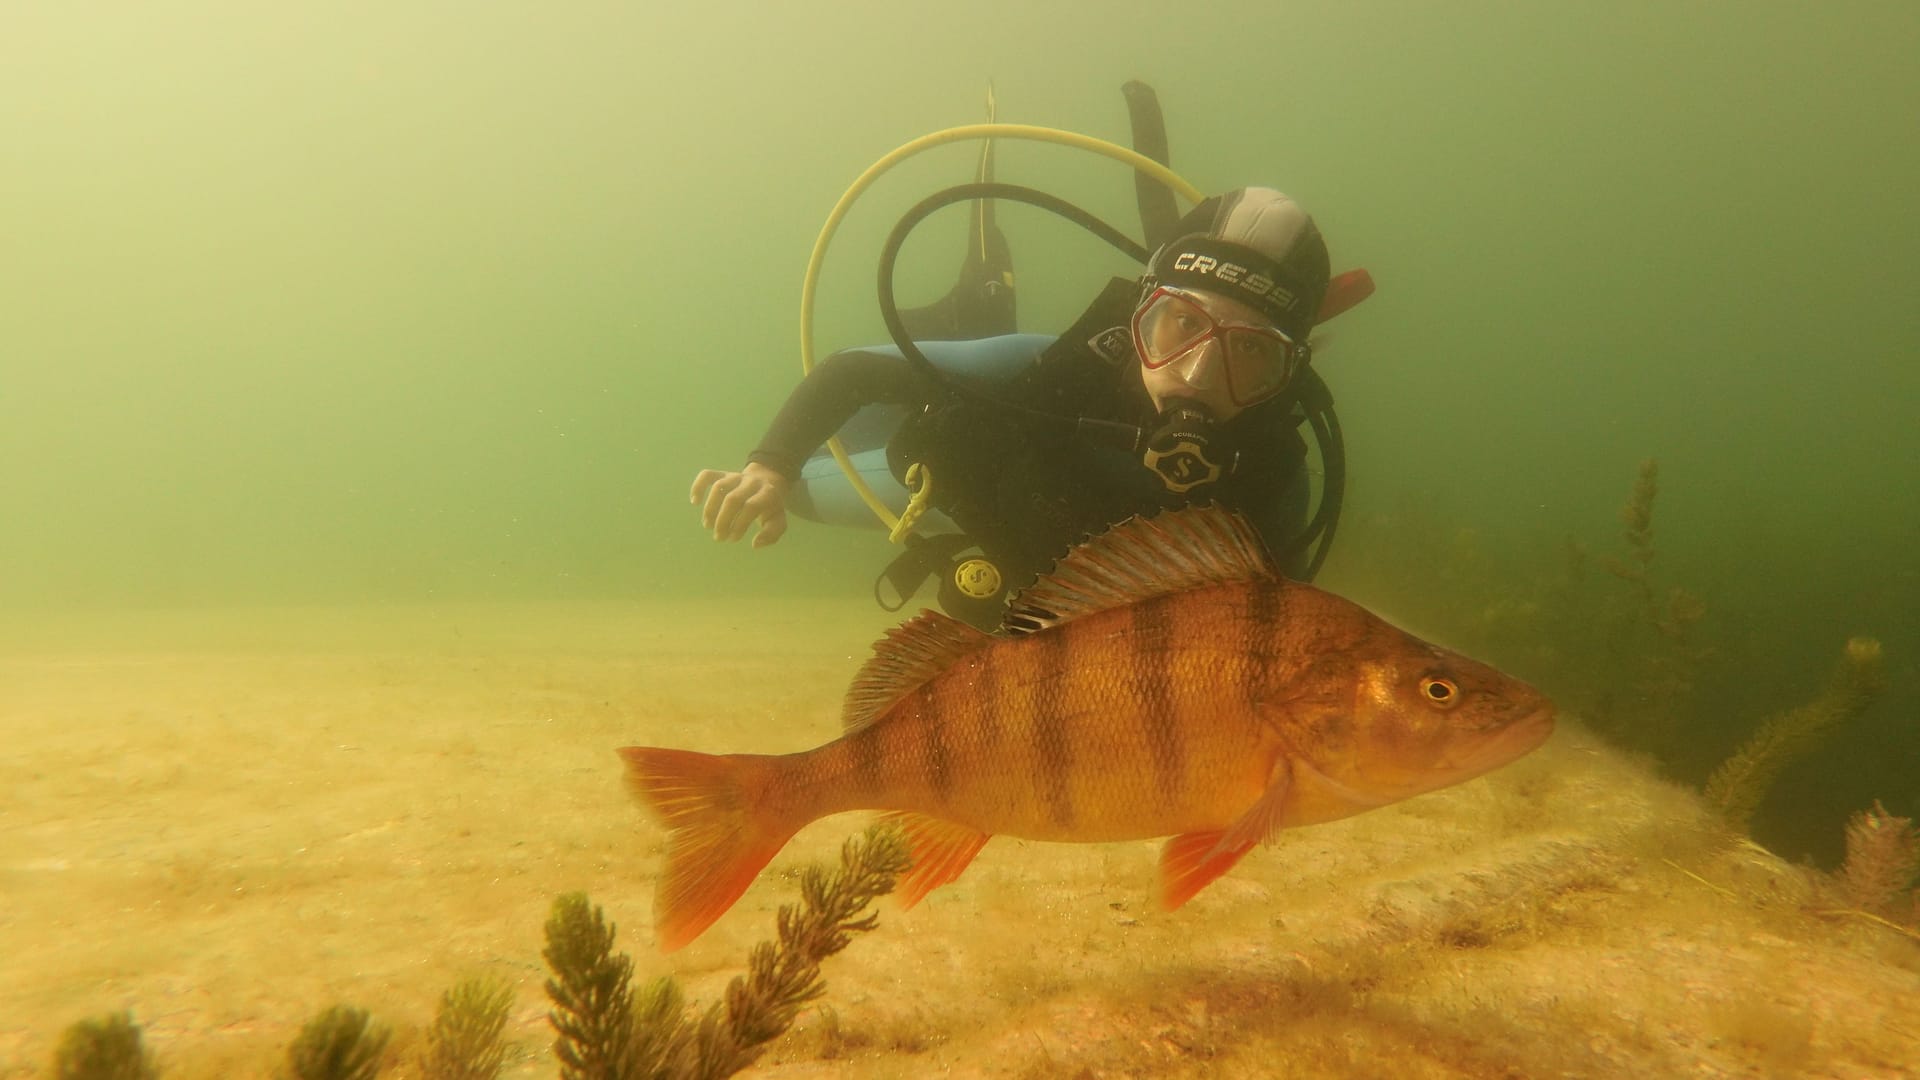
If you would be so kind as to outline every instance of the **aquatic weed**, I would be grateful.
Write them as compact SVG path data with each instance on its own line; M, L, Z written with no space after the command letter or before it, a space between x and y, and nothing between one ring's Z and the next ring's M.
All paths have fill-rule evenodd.
M494 1080L503 1065L506 1049L502 1037L513 998L512 987L496 978L477 977L463 980L443 994L421 1058L421 1073L429 1080Z
M288 1050L286 1074L294 1080L373 1080L378 1074L390 1034L387 1029L371 1025L368 1011L336 1004L318 1015L304 1026Z
M1872 809L1855 815L1848 825L1846 835L1846 858L1842 870L1842 883L1848 898L1855 906L1878 915L1890 916L1899 914L1897 902L1920 875L1920 833L1916 833L1912 819L1892 815L1876 800Z
M620 1080L644 1074L637 1069L631 987L632 958L612 951L616 930L584 893L569 893L556 898L545 931L547 945L542 954L555 975L544 984L553 1006L548 1018L558 1034L554 1047L563 1080Z
M59 1080L154 1080L159 1074L153 1055L143 1047L141 1029L133 1021L130 1010L78 1022L69 1027L61 1038L53 1063L53 1075Z
M1864 712L1885 688L1880 642L1870 638L1850 639L1825 691L1816 699L1766 720L1746 744L1716 769L1706 784L1705 797L1732 827L1745 833L1754 814L1781 770L1821 744L1831 733Z
M636 998L630 990L632 959L613 952L614 929L582 893L558 897L547 925L548 946L544 954L555 975L545 984L554 1005L549 1017L560 1037L554 1043L565 1080L634 1080L658 1078L712 1078L730 1075L754 1063L770 1041L788 1029L801 1009L825 993L819 963L845 948L855 933L873 929L878 922L868 905L890 891L910 863L905 841L897 827L877 825L843 845L838 870L809 866L801 875L801 904L782 905L777 916L777 941L756 944L750 955L747 973L730 981L722 1002L711 1005L696 1022L687 1017L680 988L670 977L656 980Z

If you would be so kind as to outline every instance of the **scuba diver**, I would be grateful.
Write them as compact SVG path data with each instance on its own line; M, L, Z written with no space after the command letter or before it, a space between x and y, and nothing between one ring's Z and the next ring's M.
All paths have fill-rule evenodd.
M1326 244L1314 222L1291 198L1272 188L1246 186L1205 200L1176 218L1170 193L1142 181L1139 191L1148 240L1158 244L1139 279L1113 278L1074 324L1058 336L1014 333L1011 264L987 199L974 199L974 232L958 286L937 304L903 313L891 308L892 239L882 267L882 301L896 345L840 351L814 367L796 388L740 470L701 470L689 493L715 540L740 540L756 523L755 548L778 541L792 512L821 521L852 523L833 504L835 477L818 448L837 432L860 447L872 471L923 491L931 523L876 581L876 599L896 609L929 577L940 576L940 603L951 616L995 630L1007 601L1080 541L1129 517L1195 502L1216 502L1246 515L1286 574L1308 580L1324 558L1338 512L1345 465L1330 395L1311 365L1313 328L1369 296L1373 285L1363 270L1332 277ZM1150 90L1129 83L1136 138L1166 155ZM946 203L999 186L958 187ZM1142 122L1141 91L1152 109Z

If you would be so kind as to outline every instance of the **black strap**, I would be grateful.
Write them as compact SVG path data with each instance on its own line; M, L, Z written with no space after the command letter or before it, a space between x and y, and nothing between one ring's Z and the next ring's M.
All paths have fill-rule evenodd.
M900 610L932 575L945 575L959 553L976 544L966 535L954 533L925 536L916 533L906 536L904 550L881 571L874 584L874 599L883 609L892 612ZM896 598L891 604L882 594L883 583L892 587Z
M913 533L906 539L907 550L893 560L876 580L874 590L875 601L888 612L899 611L930 577L939 576L936 597L942 609L950 616L990 633L999 630L1006 605L1008 580L999 564L982 554L962 557L965 552L981 547L970 536L954 533L924 537ZM983 596L962 588L960 577L984 567L989 582L998 584L996 590ZM882 594L882 582L891 585L897 597L890 604Z
M1155 91L1144 82L1134 80L1122 85L1130 116L1134 150L1163 165L1169 165L1170 155L1164 120ZM1145 242L1149 249L1157 248L1174 237L1180 217L1173 192L1160 181L1136 171L1136 193Z

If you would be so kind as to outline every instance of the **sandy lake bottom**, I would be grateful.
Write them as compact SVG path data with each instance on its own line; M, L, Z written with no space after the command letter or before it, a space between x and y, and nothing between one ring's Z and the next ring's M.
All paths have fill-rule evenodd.
M849 814L809 826L729 914L689 948L663 958L651 946L650 911L663 834L626 795L614 747L641 743L720 751L796 751L836 736L842 691L889 618L862 601L699 605L235 611L15 619L0 630L0 1078L44 1075L61 1030L75 1020L131 1008L168 1078L270 1076L300 1024L336 1001L363 1007L394 1031L387 1076L418 1075L411 1062L441 992L464 975L491 974L515 986L507 1076L553 1076L540 931L556 894L583 890L605 909L642 976L676 973L696 1003L713 1001L793 893L795 869L832 856L865 821ZM1062 846L997 838L959 881L909 913L881 900L879 925L826 965L827 995L756 1067L772 1077L1628 1077L1920 1077L1920 940L1841 914L1821 876L1721 833L1694 797L1566 722L1544 749L1489 777L1344 821L1286 833L1173 914L1150 902L1157 842Z

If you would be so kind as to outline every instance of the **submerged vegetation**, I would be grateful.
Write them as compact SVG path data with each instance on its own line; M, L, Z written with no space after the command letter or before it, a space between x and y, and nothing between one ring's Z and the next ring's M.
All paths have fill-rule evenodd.
M1541 683L1562 705L1619 746L1659 755L1691 721L1701 666L1716 654L1698 641L1710 608L1699 594L1666 581L1655 539L1654 509L1659 490L1658 462L1647 460L1638 467L1630 496L1619 512L1622 544L1618 549L1597 551L1581 540L1565 536L1552 552L1498 550L1477 530L1450 524L1438 513L1415 506L1361 520L1343 534L1339 559L1365 575L1356 597L1410 624L1411 629ZM1516 562L1547 563L1553 572L1521 576L1513 572Z
M800 876L801 903L781 906L775 940L754 946L746 973L730 981L723 998L695 1019L688 1016L682 991L672 977L660 977L634 993L631 957L614 951L615 929L583 893L557 897L545 928L550 1022L558 1035L553 1046L563 1080L710 1080L746 1069L825 989L819 965L879 922L869 905L892 890L909 863L905 840L894 826L876 825L843 845L837 869L809 865ZM504 1030L514 998L511 986L483 976L462 981L444 994L417 1063L417 1074L430 1080L495 1080L505 1061ZM389 1029L374 1024L367 1010L335 1004L307 1023L288 1049L280 1074L288 1080L374 1080L388 1063ZM52 1067L57 1080L155 1080L161 1073L129 1013L75 1023L62 1037Z
M502 981L481 976L461 981L443 995L420 1063L421 1074L428 1080L493 1080L501 1070L506 1050L503 1035L513 1000L512 986Z
M1702 699L1703 685L1736 686L1760 661L1711 642L1712 607L1703 595L1671 580L1656 543L1656 502L1661 492L1659 465L1650 458L1639 465L1628 497L1618 513L1621 529L1616 546L1598 551L1570 537L1546 560L1560 571L1517 579L1512 569L1523 553L1491 550L1476 531L1445 527L1436 517L1414 510L1362 522L1344 537L1342 558L1364 569L1373 598L1419 630L1538 682L1570 712L1616 746L1651 756L1665 772L1700 784L1734 830L1746 832L1780 774L1863 714L1885 688L1881 644L1868 636L1851 639L1825 693L1799 707L1778 713L1743 733L1729 732L1727 703Z
M1754 814L1782 768L1811 751L1841 726L1859 716L1884 690L1881 643L1867 637L1850 640L1825 692L1816 699L1764 721L1752 738L1712 773L1705 787L1705 796L1733 828L1747 832Z
M52 1075L58 1080L152 1080L159 1075L153 1055L144 1048L141 1031L129 1012L122 1012L95 1019L78 1022L68 1029L62 1037L53 1062Z
M387 1029L373 1025L368 1011L343 1005L336 1005L326 1010L305 1025L288 1050L285 1076L292 1080L373 1080L379 1073L390 1035Z
M1618 686L1632 691L1630 703L1613 693L1595 696L1593 716L1598 724L1618 736L1631 730L1651 741L1662 741L1672 733L1693 696L1700 666L1712 653L1695 640L1695 628L1708 610L1699 596L1677 585L1662 586L1655 573L1656 550L1653 540L1653 510L1658 491L1658 463L1652 459L1641 462L1631 494L1621 511L1627 557L1603 556L1599 565L1628 586L1627 611L1615 615L1610 635L1610 658L1625 677Z
M549 1019L559 1036L554 1045L564 1080L608 1080L629 1075L640 1067L640 1054L637 1048L631 987L632 959L624 953L613 953L614 929L583 894L573 893L556 898L545 932L547 943L543 956L554 975L545 986L554 1007Z
M769 1042L788 1028L801 1008L824 994L819 964L848 945L852 934L875 928L878 918L866 910L875 899L891 891L908 864L905 842L897 830L876 825L843 846L838 870L809 866L801 877L801 905L783 905L777 916L777 941L760 943L751 952L747 974L731 980L722 1002L712 1004L698 1020L688 1018L680 988L670 977L656 980L635 997L630 988L632 961L624 954L613 954L614 929L581 893L557 899L547 926L546 958L554 973L546 987L554 1005L549 1018L559 1036L554 1045L564 1080L638 1080L656 1078L712 1078L730 1075L754 1063Z
M1920 929L1920 894L1913 887L1920 876L1920 838L1911 819L1893 816L1877 801L1870 810L1859 813L1848 824L1846 836L1847 853L1840 880L1846 899L1858 910Z

